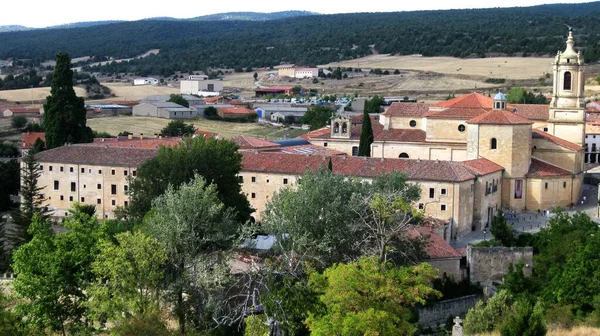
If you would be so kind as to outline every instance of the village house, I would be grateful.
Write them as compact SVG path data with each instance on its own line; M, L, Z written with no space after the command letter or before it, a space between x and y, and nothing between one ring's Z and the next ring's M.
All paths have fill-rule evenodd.
M141 78L135 78L133 84L133 85L137 86L138 85L157 85L159 82L159 80L155 78L149 77L143 77Z
M193 94L205 97L214 96L220 95L223 91L223 84L221 80L209 80L207 75L190 75L187 80L180 81L180 93L189 95Z

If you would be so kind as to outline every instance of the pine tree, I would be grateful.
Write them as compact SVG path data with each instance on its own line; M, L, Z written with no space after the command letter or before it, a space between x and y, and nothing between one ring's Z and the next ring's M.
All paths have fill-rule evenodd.
M31 235L28 231L30 225L35 214L39 214L41 220L46 220L49 216L47 208L44 204L45 199L41 192L43 188L38 186L37 182L41 174L41 170L33 152L29 151L23 160L23 164L21 170L21 205L19 209L13 213L13 224L6 234L7 236L7 243L12 249L31 240Z
M363 156L370 157L371 153L371 147L370 147L374 140L372 128L371 121L369 114L365 111L363 115L361 134L360 138L358 156Z
M46 104L44 104L44 127L46 134L46 148L49 149L61 146L65 143L81 143L93 141L93 137L92 130L86 126L86 110L84 104L83 98L77 97L73 88L73 73L69 56L65 53L58 53L55 67L52 79L51 94L46 99Z

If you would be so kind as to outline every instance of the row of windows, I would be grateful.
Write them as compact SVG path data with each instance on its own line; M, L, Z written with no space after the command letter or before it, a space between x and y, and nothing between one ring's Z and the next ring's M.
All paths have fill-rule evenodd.
M96 204L100 205L101 203L102 205L102 199L98 198L96 200ZM69 202L73 202L74 201L74 197L73 196L69 196L68 198ZM85 203L86 199L85 197L80 197L80 201L81 203ZM111 204L112 206L116 206L116 200L112 199L114 200L111 200ZM60 195L60 197L59 197L61 201L64 201L64 195ZM124 201L124 206L126 206L128 205L128 201Z
M85 167L80 167L80 172L81 174L85 174ZM128 170L123 170L123 174L124 176L128 176L129 172ZM64 166L59 166L59 172L64 172ZM70 166L69 168L69 172L73 173L74 171L74 167ZM53 170L53 166L49 164L48 169L48 170L52 172ZM111 171L111 175L116 175L116 171L117 170L113 169ZM136 170L132 170L132 176L136 176ZM40 164L40 170L42 171L44 170L44 166ZM102 174L102 171L103 170L99 169L97 170L98 174ZM91 168L87 170L89 174L92 174L92 170Z
M435 188L429 188L429 198L435 198ZM445 188L441 188L440 191L440 195L447 195L447 189Z
M545 182L544 187L544 189L548 189L548 182ZM563 182L563 188L566 189L567 187L567 182Z
M117 185L113 184L111 186L111 194L116 196L117 192ZM54 190L59 190L60 188L60 181L56 180L54 180L54 185L53 183ZM76 192L76 182L71 182L70 185L70 191L72 192ZM128 185L124 185L124 192L128 192ZM97 186L96 186L98 190L102 189L102 185L101 184L97 184ZM87 186L85 183L83 186L84 190L85 188L86 190Z
M440 211L446 211L447 209L447 208L446 204L440 204ZM425 206L424 203L419 203L418 205L418 209L420 210L424 210Z
M283 178L283 184L286 185L290 182L289 181L288 178ZM257 181L255 176L252 176L251 178L251 182L254 183ZM243 183L243 176L239 176L240 182ZM270 179L266 179L266 183L270 183Z

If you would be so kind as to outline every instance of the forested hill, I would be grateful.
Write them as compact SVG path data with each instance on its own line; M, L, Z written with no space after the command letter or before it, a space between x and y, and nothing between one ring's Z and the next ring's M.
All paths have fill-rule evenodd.
M597 61L600 57L600 2L580 4L565 4L515 8L346 14L305 16L269 21L139 21L72 29L56 29L0 33L0 59L15 58L39 61L52 59L57 51L67 51L72 57L87 56L125 58L139 55L151 49L161 49L159 54L141 59L105 66L101 70L111 72L134 72L140 74L170 75L174 70L193 71L213 66L238 67L263 67L289 62L308 66L363 56L372 52L400 54L446 55L460 57L481 57L491 54L514 55L521 52L531 55L553 55L564 46L568 26L573 28L578 47L582 49L587 61Z

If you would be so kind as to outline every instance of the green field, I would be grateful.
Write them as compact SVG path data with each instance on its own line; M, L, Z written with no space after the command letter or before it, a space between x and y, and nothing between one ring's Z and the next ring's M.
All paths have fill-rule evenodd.
M293 138L305 133L308 131L285 128L280 128L267 125L260 125L256 123L237 123L200 119L195 120L186 120L185 123L193 123L196 129L215 132L226 138L241 135L247 135L269 140L285 138ZM144 134L146 136L151 136L159 133L171 120L151 117L125 116L119 117L112 117L92 118L87 120L87 125L97 132L106 132L114 136L123 131L128 131L136 135Z

